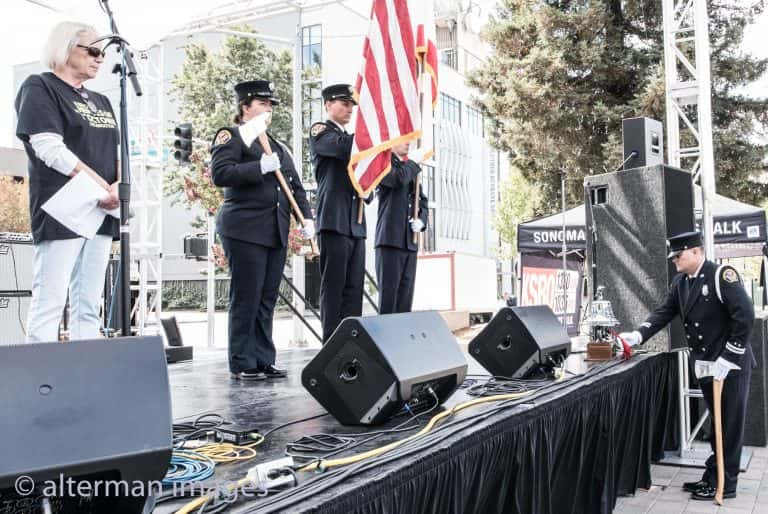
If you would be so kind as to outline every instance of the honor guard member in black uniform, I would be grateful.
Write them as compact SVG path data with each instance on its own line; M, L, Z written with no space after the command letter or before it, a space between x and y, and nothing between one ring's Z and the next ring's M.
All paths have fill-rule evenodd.
M414 234L426 230L428 211L427 198L420 188L419 195L419 218L413 219L414 184L416 176L421 172L421 163L424 159L424 150L416 149L408 155L408 143L402 143L393 147L390 172L380 182L377 190L378 202L378 214L375 243L376 253L376 269L380 295L379 309L381 314L411 312L414 290L418 247L414 240Z
M228 262L231 275L229 317L229 366L234 378L248 380L258 380L285 376L287 372L274 366L276 353L272 335L273 314L286 258L291 209L289 202L274 173L277 169L281 170L307 222L303 230L304 237L311 237L314 231L311 212L301 180L296 171L291 154L283 144L269 136L272 156L264 152L257 136L267 131L273 105L278 104L271 82L256 80L236 84L235 89L238 102L237 126L219 129L214 139L211 165L213 184L224 188L224 201L217 216L217 228Z
M747 398L752 367L756 365L749 342L754 320L754 308L736 270L728 265L720 265L705 259L701 232L687 232L669 239L669 256L679 273L674 277L665 300L635 332L620 334L630 346L646 341L664 327L678 314L682 319L690 352L691 362L696 370L707 407L713 412L713 378L723 379L722 409L725 473L724 498L735 498L741 454ZM713 501L717 482L717 471L715 455L715 442L713 437L711 443L713 453L706 462L706 469L700 481L683 483L683 489L692 493L692 499Z
M323 342L327 341L342 319L351 316L360 316L362 312L362 302L365 267L365 249L366 227L364 215L362 223L358 223L359 197L348 176L348 169L353 143L353 135L346 132L344 127L349 121L356 103L353 97L353 89L348 84L337 84L323 88L322 95L328 117L327 121L313 124L310 129L309 148L317 184L317 224L320 259L321 282L320 287L320 306L323 330Z

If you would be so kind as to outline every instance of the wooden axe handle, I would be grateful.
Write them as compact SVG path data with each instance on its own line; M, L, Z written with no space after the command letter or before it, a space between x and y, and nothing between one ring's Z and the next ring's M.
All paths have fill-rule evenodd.
M274 173L281 187L285 193L288 199L294 215L300 226L304 228L305 222L304 217L297 203L296 202L291 190L288 186L284 176L279 168ZM266 132L263 132L258 138L265 154L272 155L272 152ZM310 239L311 251L310 259L311 259L320 254L314 237Z
M724 483L724 463L723 440L722 417L722 398L723 380L713 379L713 411L716 446L717 482L715 501L718 505L723 505Z

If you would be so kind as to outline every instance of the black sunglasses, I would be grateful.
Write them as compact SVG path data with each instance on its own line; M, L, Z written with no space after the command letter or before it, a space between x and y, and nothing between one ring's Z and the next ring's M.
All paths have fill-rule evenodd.
M105 52L101 49L97 47L77 44L76 46L80 48L86 49L89 56L95 58L101 57L105 57Z

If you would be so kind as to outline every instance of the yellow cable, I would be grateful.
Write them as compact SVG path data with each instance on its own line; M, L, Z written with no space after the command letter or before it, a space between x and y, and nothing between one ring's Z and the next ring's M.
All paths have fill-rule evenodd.
M323 467L327 468L351 464L369 458L377 456L419 437L432 430L436 423L442 419L470 407L484 403L520 398L530 394L530 390L522 393L512 393L485 397L472 400L459 404L448 410L433 416L424 428L417 433L403 439L372 450L348 457L323 461ZM299 471L312 471L317 469L319 463L313 463L299 469Z
M211 500L215 498L215 494L207 494L209 495L202 496L188 503L174 513L176 514L189 514ZM251 484L251 480L248 478L244 478L234 483L231 483L226 486L229 492L241 487Z
M468 408L485 403L521 398L530 394L532 390L520 393L510 393L479 398L458 404L448 410L433 416L424 428L417 433L403 439L369 451L352 456L323 462L323 467L327 468L351 464L369 458L377 456L419 437L432 430L439 421ZM213 495L207 495L190 502L174 514L189 514L213 498ZM245 478L227 486L229 491L250 484L252 480ZM313 463L299 469L299 471L312 471L318 468L318 463ZM255 443L249 443L248 447L262 443L263 438Z

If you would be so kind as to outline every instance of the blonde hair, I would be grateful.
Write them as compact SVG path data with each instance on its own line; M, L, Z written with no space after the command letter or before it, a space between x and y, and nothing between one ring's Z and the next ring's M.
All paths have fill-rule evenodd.
M73 50L79 42L81 36L85 34L90 34L99 35L94 27L90 25L78 22L65 21L60 23L53 27L44 46L41 63L49 69L54 70L59 66L65 64Z

